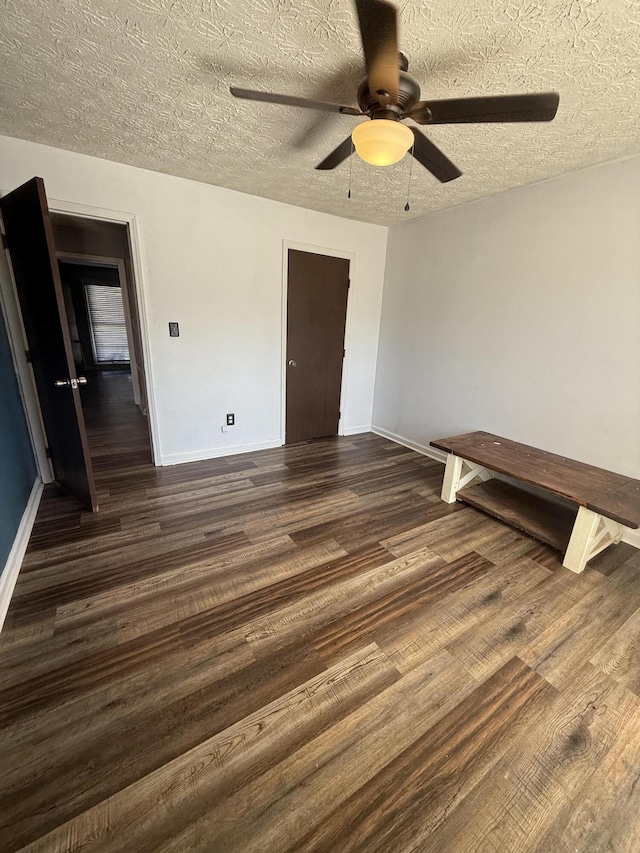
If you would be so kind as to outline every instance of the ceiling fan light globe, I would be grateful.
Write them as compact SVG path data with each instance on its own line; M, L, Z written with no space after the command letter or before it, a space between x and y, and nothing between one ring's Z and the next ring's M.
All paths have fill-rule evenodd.
M387 119L374 119L357 125L352 134L352 139L356 152L365 162L377 166L385 166L394 164L403 158L413 143L414 137L410 129L401 122Z

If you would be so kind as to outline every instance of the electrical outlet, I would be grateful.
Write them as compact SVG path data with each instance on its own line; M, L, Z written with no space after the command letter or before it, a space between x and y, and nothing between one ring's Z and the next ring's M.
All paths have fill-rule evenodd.
M226 416L226 425L229 426L234 426L235 424L235 417L234 413L228 413Z
M172 337L179 337L179 326L178 322L169 322L169 335Z

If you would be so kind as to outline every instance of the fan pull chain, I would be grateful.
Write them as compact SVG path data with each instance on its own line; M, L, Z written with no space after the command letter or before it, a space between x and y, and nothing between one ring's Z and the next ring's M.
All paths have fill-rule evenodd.
M351 193L352 179L352 168L354 149L354 144L352 139L351 141L351 153L349 163L349 182L348 195L348 199L351 199L352 195Z
M411 154L410 161L409 176L407 194L407 200L406 204L404 208L405 212L410 212L410 194L411 186L412 168L414 156L415 138L411 147L410 154Z

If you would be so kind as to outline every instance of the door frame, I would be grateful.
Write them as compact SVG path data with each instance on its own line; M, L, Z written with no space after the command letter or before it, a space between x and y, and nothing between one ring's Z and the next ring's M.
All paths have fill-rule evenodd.
M147 278L142 260L140 221L136 214L103 208L48 197L49 212L78 216L82 218L127 225L132 269L135 281L134 294L140 329L146 387L150 441L153 464L157 466L161 464L160 445L158 435L158 423L153 366L148 325L148 291ZM60 256L66 253L57 253L60 260L68 260ZM92 256L81 256L87 261Z
M136 214L47 197L49 212L74 215L84 218L127 225L132 269L136 285L134 290L141 337L141 343L144 361L151 452L153 464L158 467L161 462L157 412L148 324L148 291L147 278L142 260L140 221ZM13 272L6 251L1 251L0 264L6 272L7 290L0 288L1 311L4 316L24 409L38 470L44 483L54 482L52 467L48 458L45 432L32 368L26 359L27 343ZM0 196L6 195L10 191L0 187Z
M340 396L340 414L337 435L345 435L344 418L347 402L347 380L351 347L351 310L353 291L355 280L355 253L284 239L283 244L283 270L282 293L281 336L281 416L280 443L284 446L286 442L286 385L287 323L288 301L288 253L290 249L349 260L349 274L350 288L347 300L344 343L345 355L343 362Z
M135 350L133 343L133 327L128 298L129 290L124 259L103 256L87 255L76 253L57 251L56 254L58 261L81 266L96 266L106 268L117 268L122 297L126 331L129 351L134 402L139 406L140 402L140 391L136 367Z

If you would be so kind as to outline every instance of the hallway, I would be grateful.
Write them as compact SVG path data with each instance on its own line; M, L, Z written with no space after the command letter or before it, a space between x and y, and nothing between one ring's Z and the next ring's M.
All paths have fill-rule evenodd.
M128 471L148 468L152 461L148 421L134 402L130 371L125 370L95 371L89 375L89 382L81 391L81 395L93 468L99 493L108 489L107 483L125 467Z

